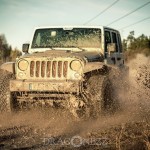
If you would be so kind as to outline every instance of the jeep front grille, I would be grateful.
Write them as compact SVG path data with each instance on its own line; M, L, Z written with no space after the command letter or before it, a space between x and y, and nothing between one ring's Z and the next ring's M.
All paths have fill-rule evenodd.
M67 78L68 70L68 61L31 61L30 66L30 77L34 77L39 78L39 77L44 78L44 77L51 78Z

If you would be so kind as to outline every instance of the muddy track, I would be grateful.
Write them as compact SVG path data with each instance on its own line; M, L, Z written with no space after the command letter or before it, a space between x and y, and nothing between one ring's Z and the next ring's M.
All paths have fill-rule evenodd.
M147 150L149 148L150 138L150 125L148 122L142 121L144 122L135 122L118 125L107 127L106 129L103 127L92 129L89 126L89 131L84 130L84 129L89 123L89 122L69 124L66 130L66 127L62 133L62 129L59 129L59 126L54 132L54 129L50 127L42 128L42 129L38 127L31 125L27 125L21 126L17 125L9 127L1 127L0 130L0 149L135 149L139 150L143 149ZM72 128L75 127L75 129Z

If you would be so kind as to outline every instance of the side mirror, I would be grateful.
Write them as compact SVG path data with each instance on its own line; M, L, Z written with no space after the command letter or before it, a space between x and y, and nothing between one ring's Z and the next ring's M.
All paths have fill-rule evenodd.
M116 43L109 43L108 42L107 47L108 54L112 53L116 51Z
M22 45L22 52L27 53L28 53L29 48L29 44L27 43L26 43Z

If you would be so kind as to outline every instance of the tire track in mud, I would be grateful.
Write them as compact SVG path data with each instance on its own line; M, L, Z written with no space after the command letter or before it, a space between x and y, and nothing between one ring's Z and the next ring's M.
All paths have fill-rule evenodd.
M141 70L143 74L143 71L140 66L143 65L149 65L149 58L146 58L140 55L138 55L136 59L129 62L130 72L130 85L128 85L128 92L124 95L118 88L119 97L122 109L113 114L109 115L108 114L101 116L97 119L93 119L84 121L75 121L71 115L68 112L56 109L57 110L35 110L10 114L0 114L0 149L13 149L17 150L22 149L74 149L135 149L142 149L149 150L150 148L150 91L149 87L142 84L145 78L144 74L140 75L140 79L136 80L137 75Z

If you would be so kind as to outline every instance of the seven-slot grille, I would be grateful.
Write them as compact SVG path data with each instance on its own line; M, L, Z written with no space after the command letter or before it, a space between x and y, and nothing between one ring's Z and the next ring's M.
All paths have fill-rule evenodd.
M39 78L40 77L45 78L43 77L52 78L67 78L68 68L68 61L31 61L30 64L30 77L35 77Z

